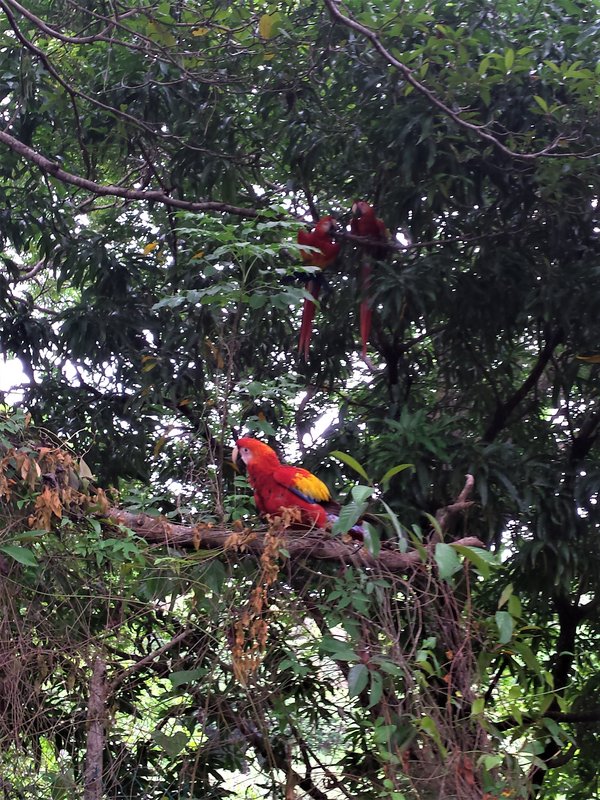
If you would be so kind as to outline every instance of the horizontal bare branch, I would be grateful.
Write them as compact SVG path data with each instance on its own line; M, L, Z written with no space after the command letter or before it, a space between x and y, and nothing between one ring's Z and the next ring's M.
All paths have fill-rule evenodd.
M264 534L267 529L247 530L241 535L223 527L198 526L194 527L176 524L140 513L136 514L112 507L105 515L114 523L126 526L148 542L191 549L197 547L232 552L236 550L260 557L264 550ZM348 543L338 538L331 538L326 531L315 529L307 531L291 529L285 530L282 540L282 546L289 554L290 560L295 561L306 558L364 567L376 567L395 573L417 568L423 563L417 550L404 553L383 548L377 558L370 554L361 542ZM466 537L455 542L467 546L484 548L484 544L475 537Z

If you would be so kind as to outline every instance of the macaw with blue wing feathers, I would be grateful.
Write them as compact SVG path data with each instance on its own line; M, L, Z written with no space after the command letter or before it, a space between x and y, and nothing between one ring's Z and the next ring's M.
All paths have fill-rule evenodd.
M245 463L250 483L254 491L254 498L258 511L262 514L279 514L283 508L299 508L303 523L322 528L334 517L334 512L340 508L332 499L329 489L321 480L304 468L282 464L274 450L259 440L248 437L241 437L236 443L232 453L232 458L234 465L240 459Z

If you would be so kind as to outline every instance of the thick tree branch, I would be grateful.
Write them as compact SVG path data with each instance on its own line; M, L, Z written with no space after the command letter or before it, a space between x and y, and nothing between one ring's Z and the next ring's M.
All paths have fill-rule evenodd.
M570 459L571 463L579 462L585 458L597 440L600 427L600 411L597 410L589 413L580 427L579 433L572 441L570 453Z
M528 376L520 387L505 402L498 405L490 422L482 438L485 443L491 443L508 423L510 417L513 412L537 383L557 347L563 340L563 332L560 328L551 332L539 355L536 363Z
M143 514L136 514L111 507L105 514L113 523L125 526L150 543L169 545L189 549L199 547L221 551L238 550L260 557L264 550L264 537L265 529L254 531L248 529L241 533L235 533L228 529L205 526L193 527L175 524ZM421 557L417 551L402 553L392 550L382 549L378 557L371 556L362 543L347 543L339 539L328 538L327 532L320 530L301 530L288 529L283 533L282 544L292 561L308 558L366 567L376 567L392 572L401 572L422 566ZM463 545L484 548L483 543L475 537L466 537L455 542Z
M84 800L101 800L103 796L103 757L105 745L105 729L107 716L106 705L107 694L106 673L106 665L102 657L98 655L94 661L90 683L87 713L87 741L85 761L84 794Z
M469 499L474 487L474 476L467 473L464 487L455 502L444 507L438 510L436 514L436 519L439 524L442 533L446 533L453 520L472 506L474 501Z
M569 677L575 657L577 630L579 625L586 616L587 608L582 606L572 605L566 597L557 595L554 599L559 625L559 633L556 644L556 658L552 672L555 693L562 696L569 683ZM554 738L549 741L540 757L545 766L534 765L529 772L530 798L535 798L547 775L547 771L551 762L561 753L562 747ZM555 699L545 715L559 710L558 703Z
M194 212L212 211L226 213L248 218L259 218L261 214L260 210L240 207L217 201L187 201L172 197L163 191L155 190L139 190L112 185L103 185L66 171L62 169L58 163L44 156L11 135L4 131L0 131L0 140L12 150L30 162L34 164L43 172L64 183L72 185L90 192L95 195L121 197L129 200L161 203L163 205Z

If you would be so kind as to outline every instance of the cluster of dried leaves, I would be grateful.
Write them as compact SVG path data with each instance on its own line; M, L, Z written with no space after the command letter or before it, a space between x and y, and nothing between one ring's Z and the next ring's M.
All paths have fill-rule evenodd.
M64 448L44 446L7 447L0 460L0 498L9 503L15 498L24 499L24 491L29 492L32 499L27 523L31 529L51 531L53 519L61 519L63 514L80 515L92 510L105 513L111 505L103 489L95 487L89 492L89 483L92 473L83 459L78 459Z

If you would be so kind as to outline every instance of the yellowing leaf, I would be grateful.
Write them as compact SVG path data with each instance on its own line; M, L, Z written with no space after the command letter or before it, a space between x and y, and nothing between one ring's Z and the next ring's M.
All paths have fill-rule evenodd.
M158 22L152 21L148 23L147 30L149 37L163 45L169 47L175 46L176 40L168 26Z
M147 244L143 249L143 255L147 255L157 248L158 247L158 243L159 242L155 241Z
M595 354L588 356L576 355L576 358L585 362L590 363L600 363L600 354Z
M259 24L259 34L262 39L270 39L277 31L279 20L279 16L278 12L273 14L263 14L260 19Z
M80 458L78 468L79 474L81 478L93 479L93 474L90 468L84 460L83 458Z
M264 53L263 59L267 61L271 60L275 57L275 53L271 52L268 52Z
M165 436L161 436L157 441L153 449L153 456L157 456L163 448L167 441L167 439Z
M192 256L192 259L199 259L203 257L204 256L204 252L205 251L201 250L197 252Z
M224 369L224 361L221 352L217 346L212 342L208 339L206 339L206 343L208 348L213 356L216 362L217 367L220 369Z
M198 37L203 36L209 33L210 29L206 27L201 27L194 29L191 31L193 36Z

